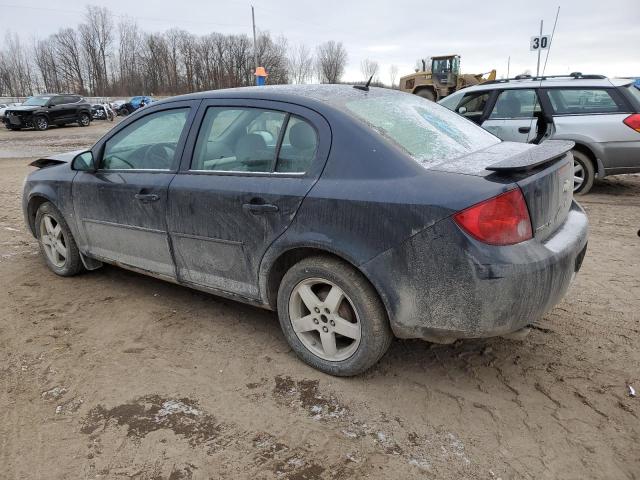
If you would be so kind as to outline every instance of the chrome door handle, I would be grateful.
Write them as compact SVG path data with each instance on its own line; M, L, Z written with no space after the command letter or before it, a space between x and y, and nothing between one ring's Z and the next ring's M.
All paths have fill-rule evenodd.
M134 195L134 197L142 203L148 203L158 201L160 198L160 196L156 194L143 194L139 193Z

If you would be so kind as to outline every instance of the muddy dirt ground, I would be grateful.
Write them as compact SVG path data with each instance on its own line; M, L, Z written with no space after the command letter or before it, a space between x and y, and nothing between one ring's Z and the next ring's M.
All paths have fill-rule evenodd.
M69 127L40 132L0 132L0 475L1 479L261 479L434 478L511 479L640 479L640 397L629 397L627 384L640 388L640 176L617 176L597 184L592 193L581 200L592 222L589 249L584 264L566 299L537 324L525 341L495 339L438 346L419 341L396 341L382 361L362 377L344 379L332 378L303 365L287 347L274 314L111 267L72 278L58 278L44 267L36 243L24 228L19 197L28 162L44 153L87 147L112 125L97 121L89 128Z

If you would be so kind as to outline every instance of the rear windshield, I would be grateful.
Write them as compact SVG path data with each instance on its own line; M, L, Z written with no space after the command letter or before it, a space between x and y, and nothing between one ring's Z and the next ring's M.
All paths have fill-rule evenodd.
M635 99L637 104L636 109L640 108L640 83L636 82L631 84L626 87Z
M346 102L346 109L403 149L422 165L428 168L437 165L442 165L452 160L499 143L499 139L471 122L439 105L415 95L387 95L358 99Z

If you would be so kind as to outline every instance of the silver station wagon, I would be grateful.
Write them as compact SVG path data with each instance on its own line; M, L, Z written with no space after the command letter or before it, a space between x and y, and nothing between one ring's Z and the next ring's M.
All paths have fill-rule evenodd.
M574 194L586 194L591 188L595 179L611 175L640 172L640 91L632 79L609 79L601 75L585 75L574 73L567 76L552 76L540 77L520 76L513 79L498 80L463 89L443 99L439 103L473 121L503 140L538 144L550 139L575 141L574 151Z

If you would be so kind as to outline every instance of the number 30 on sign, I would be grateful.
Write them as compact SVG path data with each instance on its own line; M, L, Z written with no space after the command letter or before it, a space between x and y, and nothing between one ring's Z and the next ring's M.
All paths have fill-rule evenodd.
M530 48L531 51L534 51L548 49L550 45L550 37L548 34L543 36L535 36L531 37Z

